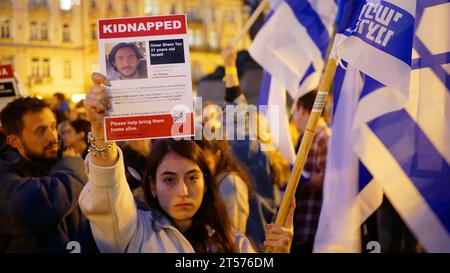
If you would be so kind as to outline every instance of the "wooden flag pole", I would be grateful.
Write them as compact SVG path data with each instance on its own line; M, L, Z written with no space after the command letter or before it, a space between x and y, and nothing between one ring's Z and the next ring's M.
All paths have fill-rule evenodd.
M269 2L269 0L263 0L259 5L256 10L255 10L247 21L243 28L240 32L238 36L234 39L232 45L236 46L237 48L237 45L244 36L250 29L253 25L259 16L264 10L264 9Z
M336 71L337 65L336 59L329 59L319 87L319 91L316 96L312 110L308 120L307 124L296 158L293 169L290 176L279 210L276 217L275 224L284 226L285 224L292 200L294 197L299 181L300 176L303 170L310 147L316 130L318 121L324 108L329 91ZM270 252L270 250L266 248L266 252Z

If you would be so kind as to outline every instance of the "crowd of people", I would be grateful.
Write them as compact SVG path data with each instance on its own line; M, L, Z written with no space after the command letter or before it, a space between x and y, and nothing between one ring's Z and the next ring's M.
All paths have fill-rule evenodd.
M221 139L184 140L178 141L170 139L128 141L117 143L104 141L103 120L109 103L104 86L108 85L107 77L94 72L93 86L87 93L85 100L75 105L69 103L63 93L55 93L50 102L33 97L20 97L11 102L1 111L2 139L0 154L0 171L2 178L0 184L0 252L68 252L68 242L76 241L82 252L289 252L293 236L294 202L285 225L272 224L280 198L280 187L287 181L281 181L280 161L270 161L268 153L263 152L254 140L228 141ZM231 73L225 81L227 87L224 104L245 104L245 98L240 90L237 74ZM235 49L227 49L223 55L226 63L235 67L236 55ZM284 171L288 170L287 162L284 162Z
M220 139L182 140L166 139L129 141L117 143L104 141L103 119L110 104L106 91L109 82L107 77L98 73L92 73L93 86L87 93L84 101L71 106L62 93L55 93L50 102L33 97L18 98L6 106L0 113L2 129L0 141L0 252L68 252L68 242L78 242L82 252L261 252L312 253L322 202L322 190L326 165L327 146L331 132L326 117L320 118L302 176L285 224L279 225L273 224L290 171L289 163L277 150L265 151L262 147L266 140L259 137L252 139L248 134L231 140ZM236 67L236 50L228 46L222 53L225 69L223 111L229 105L247 106L247 100L239 85L239 79ZM312 90L294 103L291 120L298 134L297 150L313 105L316 92ZM207 110L199 122L214 124L215 129L228 133L224 124L211 122L215 114ZM232 133L243 132L250 134L252 129L239 130L234 123Z

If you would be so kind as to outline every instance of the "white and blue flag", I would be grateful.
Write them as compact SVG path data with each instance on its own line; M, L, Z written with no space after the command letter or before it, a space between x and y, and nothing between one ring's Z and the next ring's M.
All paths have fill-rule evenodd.
M362 107L372 108L372 112L366 112L367 116L361 117L366 121L389 111L400 109L407 102L411 67L411 51L414 33L414 19L416 7L416 0L341 0L341 6L343 10L342 17L338 25L330 57L345 61L350 65L384 85L388 89L381 92L375 92L370 95L371 105L362 105ZM390 96L390 100L386 100L386 96ZM373 105L374 101L378 105Z
M324 200L314 247L314 252L361 252L360 226L380 205L384 194L427 252L450 252L450 79L449 75L450 67L450 0L417 0L417 5L411 1L373 1L371 8L366 4L358 17L360 21L372 16L375 21L379 18L388 18L392 12L392 21L403 26L399 29L380 23L379 29L386 27L385 33L394 32L384 47L382 34L371 33L374 44L379 34L382 48L369 43L353 51L356 55L337 50L337 57L345 57L347 69L338 68L335 79L335 112L324 186ZM372 67L367 71L364 62L375 56L381 59L372 64L381 72ZM413 39L400 31L410 33L411 26L399 22L410 16L406 21L412 23ZM358 47L365 38L352 38L351 45ZM387 66L399 61L407 65L399 64ZM370 21L363 24L370 29ZM372 48L363 55L368 45ZM376 50L381 50L378 54L370 55ZM361 24L352 30L361 28Z
M271 1L272 10L263 26L255 38L250 49L250 55L265 69L258 105L279 105L279 119L274 122L268 116L269 125L273 133L276 128L279 134L278 148L291 164L295 159L295 153L289 131L289 126L287 117L288 113L286 103L286 89L292 98L296 99L311 90L318 87L333 29L337 10L337 6L334 0L288 0L284 1Z

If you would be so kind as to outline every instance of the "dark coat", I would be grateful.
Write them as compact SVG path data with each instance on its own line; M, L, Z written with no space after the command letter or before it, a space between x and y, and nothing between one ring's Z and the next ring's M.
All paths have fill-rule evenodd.
M82 214L78 206L78 197L87 179L84 167L84 163L81 158L71 157L62 158L52 166L47 166L26 160L18 155L12 157L12 149L1 149L0 153L4 154L7 150L9 155L0 160L0 252L69 252L66 245L70 241L78 241L81 246L81 252L97 251L92 236L88 221Z

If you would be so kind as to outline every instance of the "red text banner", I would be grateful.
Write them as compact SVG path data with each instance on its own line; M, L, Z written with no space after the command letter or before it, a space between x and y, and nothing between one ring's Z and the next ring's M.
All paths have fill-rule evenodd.
M174 123L174 119L171 114L159 115L142 116L111 118L105 117L105 124L106 138L108 141L123 140L127 140L149 138L166 138L170 137L193 136L194 134L194 130L193 113L186 113L186 118L184 122Z
M102 39L116 38L137 37L150 36L187 34L186 19L186 15L168 15L166 16L136 17L132 18L106 19L99 20L99 38Z

